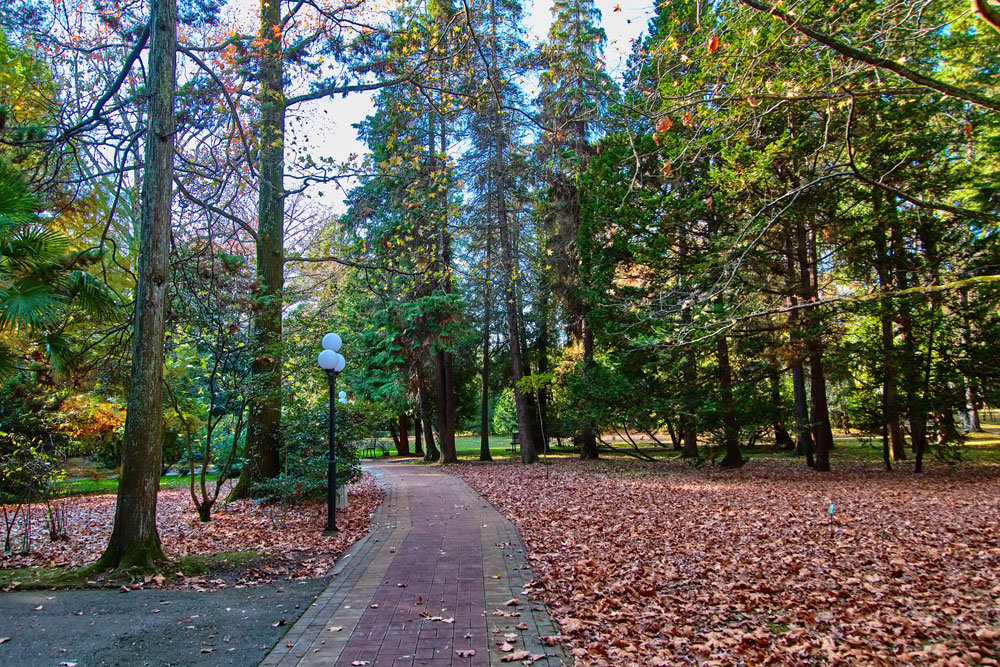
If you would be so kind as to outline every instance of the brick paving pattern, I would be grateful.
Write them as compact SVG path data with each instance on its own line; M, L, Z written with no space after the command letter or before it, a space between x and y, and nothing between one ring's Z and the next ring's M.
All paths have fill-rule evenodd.
M539 638L558 634L542 602L526 600L522 586L533 578L516 528L458 478L432 467L393 462L370 465L385 489L386 496L373 521L372 531L345 554L334 573L334 579L264 660L261 665L366 665L370 667L417 665L483 666L504 664L500 644L513 634L512 649L546 656L534 665L558 665L567 662L561 647L544 646ZM517 607L504 605L512 598L519 598ZM518 612L520 616L502 616L496 612Z

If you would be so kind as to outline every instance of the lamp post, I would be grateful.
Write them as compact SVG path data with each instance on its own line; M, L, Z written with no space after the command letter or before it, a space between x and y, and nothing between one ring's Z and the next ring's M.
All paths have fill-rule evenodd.
M338 352L342 344L342 338L337 333L329 333L323 337L322 342L323 351L319 354L318 361L320 368L326 372L329 383L329 445L328 468L328 521L325 533L337 533L336 522L336 496L337 486L335 445L336 427L336 382L338 374L344 369L346 362L345 358Z

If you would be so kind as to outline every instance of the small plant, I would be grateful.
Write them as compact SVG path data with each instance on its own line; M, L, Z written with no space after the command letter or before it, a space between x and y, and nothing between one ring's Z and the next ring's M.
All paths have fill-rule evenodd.
M7 438L7 444L0 456L0 503L3 507L4 533L3 551L9 553L13 551L18 537L17 552L23 554L29 553L34 536L32 505L43 501L50 508L55 485L65 477L63 466L66 459L50 438L44 447L16 434L0 431L0 438ZM51 526L49 533L53 540L68 540L66 515L62 510L53 509L47 517L47 524ZM16 531L20 522L20 532Z
M46 511L45 516L45 522L50 541L55 542L69 540L68 531L68 516L64 504L54 503L50 499L46 499L45 504Z

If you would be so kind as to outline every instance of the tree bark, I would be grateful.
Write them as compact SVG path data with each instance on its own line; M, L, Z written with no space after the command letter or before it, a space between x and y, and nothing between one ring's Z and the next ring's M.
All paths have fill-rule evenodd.
M695 352L692 345L687 345L682 352L682 399L683 403L680 424L682 448L682 458L698 458L697 437L697 425L696 412L698 407L697 402L697 374ZM686 271L689 252L687 230L682 227L679 231L679 254L682 266ZM693 320L690 305L684 304L681 311L681 323L682 329L687 330Z
M979 413L979 407L981 398L977 390L976 379L967 374L962 377L965 387L966 427L969 431L984 432ZM973 351L973 337L969 315L968 290L964 289L959 291L959 305L962 315L963 323L961 337L963 349L966 358L971 358Z
M795 259L791 235L785 237L784 245L786 256L786 274L789 306L791 307L788 318L789 332L789 344L795 357L790 366L792 373L796 436L796 453L806 457L807 467L815 468L812 431L809 419L807 395L800 334L798 329L799 311L793 308L799 304L796 291L797 285L794 268Z
M94 567L100 569L140 566L151 567L154 561L164 557L156 525L156 506L162 454L162 392L167 288L169 284L169 261L175 120L174 107L176 72L176 32L177 8L175 0L152 0L150 10L149 113L143 177L140 252L136 287L132 363L123 443L122 468L112 533L105 551Z
M538 456L531 436L530 421L525 398L518 384L523 376L523 370L515 287L515 266L511 232L506 204L506 171L504 161L504 146L505 136L502 130L500 109L495 109L492 119L495 149L493 171L499 235L501 243L501 262L508 345L510 353L514 400L521 442L520 446L522 463L536 463Z
M593 356L594 348L593 332L589 325L587 314L584 310L580 317L582 338L583 358L583 367L585 376L590 376L595 364ZM581 432L580 449L581 459L594 460L599 458L597 440L594 423L588 417Z
M548 360L549 294L547 280L541 287L541 303L539 309L538 336L536 342L536 353L538 357L538 374L542 375L548 373ZM537 394L537 406L541 438L538 443L538 447L541 453L549 453L548 435L546 431L548 420L548 390L544 387L539 387Z
M823 351L820 328L814 309L808 309L805 316L806 336L806 345L810 374L810 415L811 427L815 449L815 469L819 471L830 471L829 455L833 445L832 431L830 427L824 368L822 361ZM810 260L809 246L805 225L800 221L797 226L796 233L800 276L799 292L800 298L805 302L814 301L818 296L813 282L816 269L815 259Z
M424 453L422 442L422 422L419 410L413 415L414 433L414 456L423 457Z
M409 443L409 425L408 414L405 412L400 412L398 416L398 432L399 434L397 446L397 451L399 456L410 456Z
M720 336L717 342L717 358L719 369L719 375L721 403L723 414L724 436L726 453L720 465L724 468L734 468L742 466L744 462L741 451L738 437L739 429L734 411L734 403L732 391L732 373L729 356L728 341L727 336Z
M883 299L880 304L880 328L883 357L882 371L883 379L883 408L890 451L893 459L902 460L906 459L905 442L900 416L898 392L898 378L893 319L893 305L890 299ZM875 251L877 256L875 267L880 286L883 292L892 288L892 270L890 266L889 245L886 241L886 235L883 229L878 228L873 231ZM875 191L873 207L877 215L884 213L883 208L884 197L880 191ZM890 222L889 235L894 236L900 232ZM890 221L895 221L895 216L888 216Z
M455 439L455 407L452 353L444 348L442 340L442 346L437 353L437 366L438 434L442 463L458 463ZM448 231L447 213L438 226L439 265L438 269L440 277L439 287L445 295L451 293L451 237ZM447 132L445 120L442 116L439 123L441 154L447 154ZM431 131L431 146L433 151L435 133ZM448 195L446 190L442 198L447 206ZM432 158L436 170L437 161Z
M425 450L424 457L424 462L434 462L438 461L440 457L440 453L435 444L434 436L430 419L430 413L429 400L423 377L418 376L418 397L421 417L420 420L423 425Z
M280 2L261 0L261 39L263 43L260 67L260 157L256 256L258 291L253 318L254 341L256 358L250 366L255 394L250 404L246 444L246 460L237 483L226 500L251 497L255 483L278 475L280 468L280 454L282 339L284 200L283 182L285 113Z
M698 458L697 440L696 399L696 373L694 351L688 345L683 352L682 374L683 394L683 410L680 420L680 425L682 449L682 458ZM682 326L690 325L691 320L691 312L689 306L682 309Z
M768 365L767 369L771 404L772 404L772 428L774 432L775 444L783 449L790 450L795 450L795 443L791 438L784 425L784 413L780 387L780 375L776 355L770 354L768 358Z
M484 323L482 345L481 394L480 416L481 420L480 433L480 461L492 461L489 439L490 432L489 407L489 390L491 322L492 303L491 296L492 237L491 216L487 215L485 272L483 292Z

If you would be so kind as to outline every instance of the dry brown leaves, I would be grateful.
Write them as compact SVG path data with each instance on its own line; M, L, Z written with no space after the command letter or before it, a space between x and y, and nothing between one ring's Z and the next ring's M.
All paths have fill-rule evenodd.
M508 464L476 464L450 468L491 501L521 529L538 580L529 588L547 603L579 665L616 665L816 663L862 664L899 662L995 665L1000 653L1000 471L995 467L943 469L916 476L908 472L887 473L860 466L822 475L788 462L755 461L738 471L696 470L683 463L648 464L614 461L588 462L569 461L549 467ZM836 503L835 525L831 532L829 504Z
M213 512L211 523L200 523L187 489L161 489L157 503L157 526L164 550L169 558L252 550L261 552L266 558L243 573L239 583L248 584L270 582L276 577L306 578L326 575L333 566L337 556L369 530L371 518L381 501L382 493L371 474L365 473L360 481L348 488L349 506L337 512L338 535L328 536L321 534L326 524L326 503L311 503L285 509L249 500L220 503ZM45 532L44 507L34 506L32 516L34 540L29 555L0 555L0 569L48 566L83 566L95 561L102 553L110 536L116 500L115 495L74 496L58 501L67 513L69 542L50 542ZM155 586L183 585L207 587L226 584L222 580L174 579L150 578L145 584ZM19 544L23 523L13 533L15 545Z

